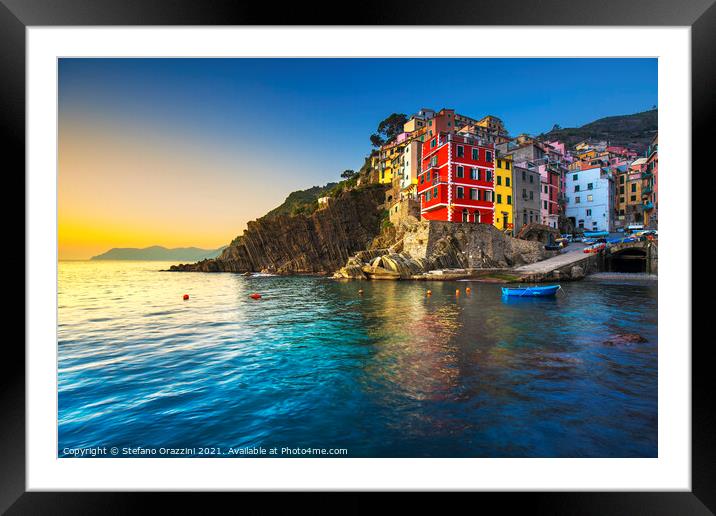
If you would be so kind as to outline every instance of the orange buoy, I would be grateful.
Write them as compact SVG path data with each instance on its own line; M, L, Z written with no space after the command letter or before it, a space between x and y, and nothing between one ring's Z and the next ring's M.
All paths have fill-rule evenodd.
M256 300L261 299L262 296L260 294L256 293L251 293L249 297Z
M471 288L469 287L466 288L466 293L469 294L470 294L471 290Z
M431 290L427 290L426 294L427 296L431 296L432 293Z
M189 296L188 294L184 294L183 296L183 300L189 300Z
M456 289L455 294L457 296L461 295L460 294L460 290L458 289Z

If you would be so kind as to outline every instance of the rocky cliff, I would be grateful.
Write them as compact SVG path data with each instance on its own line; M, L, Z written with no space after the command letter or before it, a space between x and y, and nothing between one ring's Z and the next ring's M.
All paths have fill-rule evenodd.
M282 214L249 222L243 234L232 242L218 257L191 264L174 265L169 270L176 271L220 272L270 272L279 274L324 273L332 272L345 264L349 257L361 250L366 249L379 233L385 189L378 185L368 185L357 189L343 191L328 206L309 215L298 215L290 216Z
M544 250L544 245L537 241L530 241L509 237L490 224L458 223L431 221L405 220L396 234L397 240L388 248L363 251L349 258L345 265L333 275L338 278L361 279L418 279L433 269L503 269L540 261L556 254Z

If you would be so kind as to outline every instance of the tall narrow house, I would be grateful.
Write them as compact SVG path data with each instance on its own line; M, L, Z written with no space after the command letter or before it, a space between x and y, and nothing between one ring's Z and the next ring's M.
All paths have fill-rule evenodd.
M421 218L425 220L482 223L492 224L494 220L494 198L495 194L494 173L494 146L483 142L479 139L450 132L441 132L430 137L423 143L421 172L418 178L417 189L421 204Z

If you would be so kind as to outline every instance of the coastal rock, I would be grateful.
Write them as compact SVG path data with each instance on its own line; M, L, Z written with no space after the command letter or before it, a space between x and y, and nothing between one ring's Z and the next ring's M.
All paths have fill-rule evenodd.
M570 277L572 280L576 280L584 278L585 274L584 269L580 266L576 265L571 268L570 273Z
M339 270L333 277L348 279L367 279L366 276L362 270L362 266L360 265L350 264L352 265L347 265Z
M315 274L332 272L344 265L351 256L369 246L380 231L381 212L380 207L384 200L384 187L377 185L369 185L357 189L344 191L324 208L309 215L300 214L291 216L281 214L249 222L243 234L235 239L217 258L190 264L172 265L170 271L227 272L265 271L277 274L295 274L300 273Z
M561 236L558 230L549 226L535 223L529 223L531 224L524 225L516 236L517 239L523 240L540 242L543 244L548 244Z
M608 339L604 341L604 345L612 346L625 345L627 346L632 344L639 343L644 343L648 341L647 339L642 336L638 334L632 333L624 333L622 334L616 334L612 336Z
M402 234L402 239L391 244L388 249L378 249L360 252L347 260L345 267L363 265L362 272L370 278L377 275L370 272L374 270L387 277L386 271L403 279L425 278L429 271L443 270L450 271L459 276L467 275L466 269L474 271L480 269L502 269L539 261L553 254L544 250L544 246L536 241L519 240L508 236L489 224L457 223L430 221L408 221L398 227L391 235ZM341 277L345 277L348 271L338 270ZM381 243L385 244L388 239L382 239ZM462 269L462 273L453 272Z

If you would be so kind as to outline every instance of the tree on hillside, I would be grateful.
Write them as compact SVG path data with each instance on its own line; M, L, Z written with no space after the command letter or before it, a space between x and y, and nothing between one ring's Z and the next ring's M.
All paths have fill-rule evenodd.
M370 136L371 144L375 147L379 147L394 138L399 134L403 132L403 126L408 120L406 115L401 113L402 114L393 113L378 124L377 132Z
M340 175L340 177L347 179L351 178L352 177L356 174L354 170L346 169Z

